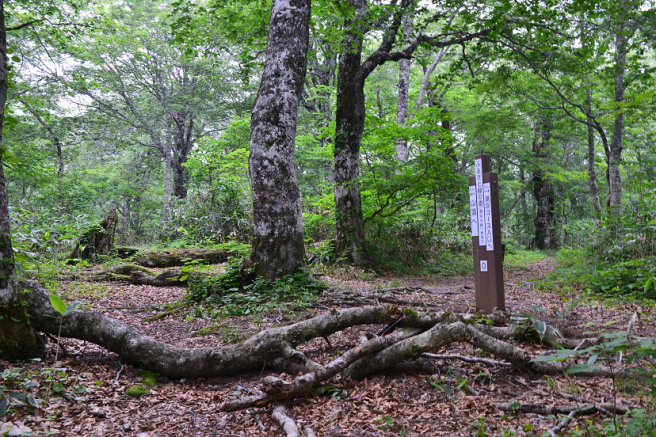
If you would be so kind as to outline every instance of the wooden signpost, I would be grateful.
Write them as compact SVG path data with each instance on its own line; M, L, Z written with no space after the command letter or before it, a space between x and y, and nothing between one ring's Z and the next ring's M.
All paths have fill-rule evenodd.
M485 313L492 313L494 309L505 310L505 302L503 272L503 256L501 240L498 177L497 173L490 173L490 155L477 155L475 163L475 176L469 178L470 216L473 246L473 252L475 272L476 308Z

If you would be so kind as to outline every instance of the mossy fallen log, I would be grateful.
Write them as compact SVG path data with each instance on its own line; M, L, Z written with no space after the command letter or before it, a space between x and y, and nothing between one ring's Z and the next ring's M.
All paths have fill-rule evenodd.
M227 261L229 257L237 255L239 253L223 249L214 249L201 248L197 249L180 249L153 251L141 251L136 256L136 264L146 267L156 267L161 268L178 266L182 266L191 261L197 260L201 261L205 264L217 264Z
M138 285L167 286L179 286L186 285L187 281L187 276L181 269L177 268L170 269L163 272L155 272L139 265L129 263L115 266L105 269L94 269L71 275L69 279L73 280L94 281L123 281Z

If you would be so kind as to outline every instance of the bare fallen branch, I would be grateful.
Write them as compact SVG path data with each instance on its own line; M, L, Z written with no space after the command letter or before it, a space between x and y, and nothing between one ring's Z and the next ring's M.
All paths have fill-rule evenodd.
M293 419L286 415L286 408L282 405L278 405L274 407L272 414L272 419L280 426L287 437L301 437L299 430L296 424Z
M422 356L428 358L434 359L449 360L457 360L469 363L481 363L493 366L510 366L511 363L504 361L488 359L488 358L471 357L467 357L459 355L449 354L445 354L423 353Z

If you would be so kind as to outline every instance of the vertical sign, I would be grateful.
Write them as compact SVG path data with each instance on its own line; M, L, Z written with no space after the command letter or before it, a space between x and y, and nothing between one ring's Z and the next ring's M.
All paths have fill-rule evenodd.
M477 202L478 226L479 246L486 246L486 237L484 225L485 221L484 211L483 184L483 168L482 159L476 159L475 164L476 190Z
M475 176L469 178L470 221L471 225L475 274L476 300L476 308L486 313L491 313L496 309L505 310L505 303L503 274L499 200L498 174L490 172L491 162L489 155L477 155L475 162Z
M479 236L478 215L477 209L476 186L469 186L470 213L470 220L472 237L476 237Z
M492 215L491 198L491 194L490 183L484 183L483 185L485 217L485 223L484 225L486 237L486 251L494 251L494 241L492 229Z

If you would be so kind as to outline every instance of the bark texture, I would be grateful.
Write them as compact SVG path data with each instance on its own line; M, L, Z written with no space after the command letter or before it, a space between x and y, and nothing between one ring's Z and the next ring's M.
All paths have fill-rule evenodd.
M613 133L609 148L608 165L609 193L608 205L612 213L619 213L621 208L621 202L622 184L620 170L620 166L622 158L624 130L625 130L625 115L622 106L625 100L625 82L627 47L628 43L627 38L628 27L626 22L621 19L615 32L615 60L614 83L614 99L618 113L615 118L613 125ZM628 14L626 0L621 0L618 5L618 10L623 18Z
M252 259L257 274L267 279L290 273L305 265L305 252L303 234L301 204L295 166L295 141L298 105L305 78L309 36L310 0L273 0L264 72L252 112L249 166L252 183L254 233L252 245Z
M586 117L587 123L588 165L589 184L592 200L593 208L598 219L601 217L602 209L599 197L596 171L595 164L595 142L593 120L590 115L592 102L592 92L589 88L586 92L586 105L589 112Z
M364 264L367 260L359 183L359 170L360 148L365 118L365 102L364 85L366 77L361 68L361 61L364 29L357 24L364 19L366 8L366 0L350 0L351 5L355 8L355 15L353 19L346 22L347 31L342 42L345 49L339 59L334 157L336 220L336 238L335 251L339 254L345 254L350 261L359 264Z
M8 85L7 45L4 9L4 3L0 1L0 359L10 360L30 358L36 356L40 349L40 345L31 327L26 309L21 302L16 281L13 249L11 240L8 195L4 173L2 132Z
M555 248L557 246L556 235L556 222L555 199L554 187L542 168L538 168L534 171L533 178L533 192L537 207L534 222L535 228L534 243L537 248L542 250ZM549 159L549 147L552 126L550 120L544 117L540 117L536 124L535 135L532 152L541 162L546 164Z
M118 218L116 209L112 209L106 218L97 225L84 232L72 252L66 258L70 260L81 259L89 260L95 262L98 255L107 255L112 251L114 243L115 234L118 223Z
M187 262L193 260L200 260L207 264L215 264L225 262L228 258L238 254L224 249L211 249L202 248L198 249L179 249L155 251L146 251L138 252L135 262L140 266L149 267L165 267L182 266Z
M411 59L400 59L399 64L398 101L397 106L397 124L401 126L405 125L408 114L410 75ZM400 138L396 140L396 158L399 162L404 163L408 160L408 144L404 139ZM413 28L413 22L412 15L409 13L404 16L404 36L405 42L410 40Z

